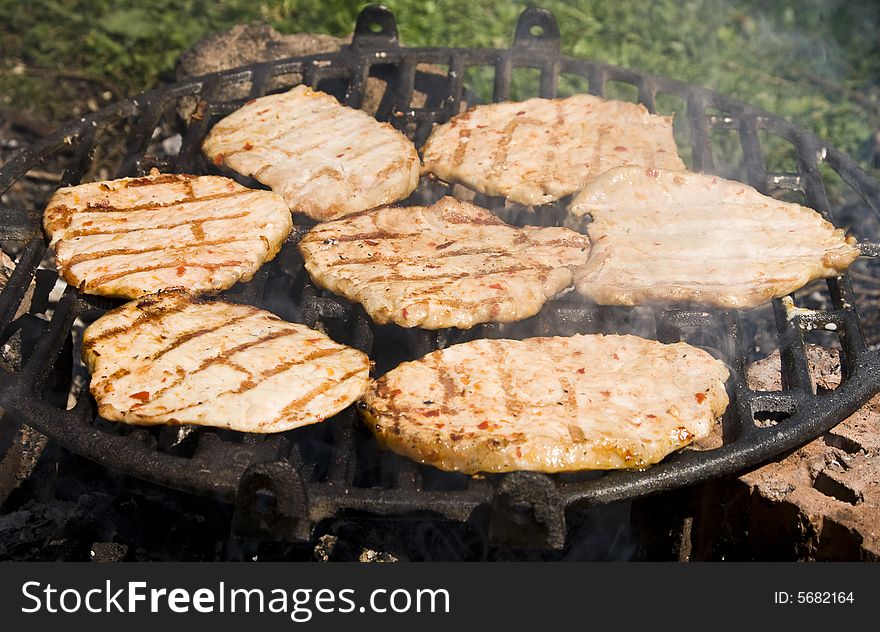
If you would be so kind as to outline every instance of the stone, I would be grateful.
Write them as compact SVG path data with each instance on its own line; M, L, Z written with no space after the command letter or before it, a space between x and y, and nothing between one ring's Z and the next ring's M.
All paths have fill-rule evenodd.
M336 52L351 43L352 36L339 37L323 34L304 33L282 34L267 24L236 25L231 30L210 35L202 39L181 55L176 65L176 77L179 82L193 77L241 66L293 57ZM367 82L362 109L372 114L376 112L380 104L387 85L386 81L378 77L370 77ZM445 79L445 72L438 67L419 63L416 84L434 85L440 79ZM226 86L217 97L221 101L247 98L248 94L248 85L242 86ZM195 97L183 97L180 102L177 112L185 122L197 111L198 103ZM283 86L301 82L303 77L295 73L274 78L269 82L268 91L276 91ZM427 95L423 92L415 90L411 105L417 108L424 107L427 102Z
M236 25L229 31L208 35L180 55L176 67L176 79L181 81L194 77L247 65L298 56L335 52L350 42L351 37L342 38L326 35L300 33L289 35L283 35L267 24ZM248 85L228 85L215 97L221 101L247 98ZM195 97L182 97L177 112L184 121L188 121L197 110L198 102ZM292 80L299 83L302 79L299 75L272 78L267 89L271 91Z
M783 458L741 476L739 480L746 485L752 498L750 538L760 538L762 529L781 530L795 535L802 540L794 544L800 559L880 560L880 395L877 395L854 414L827 433ZM808 351L811 374L819 390L832 390L840 384L841 377L838 351L810 345ZM779 351L751 366L746 373L749 387L760 390L781 390L781 385Z
M247 25L237 25L227 32L215 33L204 38L180 55L176 68L176 74L178 80L260 62L270 61L291 57L339 51L342 46L350 43L351 36L339 38L330 35L302 33L283 35L269 25L256 23Z

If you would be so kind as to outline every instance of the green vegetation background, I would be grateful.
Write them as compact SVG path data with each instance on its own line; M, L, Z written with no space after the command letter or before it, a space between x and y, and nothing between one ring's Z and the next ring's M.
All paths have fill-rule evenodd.
M653 2L626 0L542 0L538 3L557 14L566 53L661 74L711 87L797 122L868 165L871 159L869 138L880 128L878 105L880 69L880 4L875 0L806 0L799 2L776 2L768 0L660 0ZM69 116L69 105L53 96L53 80L62 75L86 76L123 97L172 79L176 56L204 35L242 23L266 21L282 32L322 32L341 36L351 31L358 11L366 3L341 0L153 0L149 3L132 0L0 0L0 108L23 109L55 121ZM509 45L517 16L530 3L518 0L386 0L397 17L402 41L407 45L503 47Z

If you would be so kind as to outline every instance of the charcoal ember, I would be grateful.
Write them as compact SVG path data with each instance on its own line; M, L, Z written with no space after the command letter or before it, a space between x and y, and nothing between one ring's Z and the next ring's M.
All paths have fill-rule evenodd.
M116 535L122 518L116 505L114 496L100 492L90 492L80 496L73 508L66 523L64 532L65 536L77 541L109 541Z
M352 36L339 37L323 34L304 33L282 34L267 24L237 25L228 31L212 34L199 41L179 57L176 68L176 76L178 81L205 74L262 62L279 60L284 58L337 52L351 43ZM425 107L430 95L419 89L421 83L427 85L426 90L440 79L445 80L445 73L438 67L427 64L419 64L415 89L410 106L418 108ZM373 115L378 109L387 88L387 81L381 77L370 77L365 88L364 98L361 108ZM225 86L214 98L220 101L243 99L249 95L249 84ZM196 97L183 97L179 103L178 112L183 121L189 121L198 106ZM295 74L272 78L267 87L268 91L276 91L283 86L302 81L302 77ZM438 92L447 93L448 89L441 86Z
M326 534L319 537L314 549L314 556L317 561L324 562L331 561L339 539L337 537L330 534Z
M20 332L16 332L5 342L0 347L0 367L11 371L15 367L20 367L22 358L21 353L21 339Z
M108 494L93 491L82 495L75 501L67 501L55 498L44 501L30 500L16 510L0 516L0 560L87 561L120 561L131 557L130 545L116 541L121 529L125 530L132 517L123 514L116 499Z
M56 502L42 503L33 501L27 504L20 509L0 516L0 561L46 559L45 552L58 546L62 538L64 527L73 503Z
M0 251L0 290L4 289L15 269L15 262L4 252ZM18 318L30 308L35 287L35 284L32 280L13 318Z
M112 542L97 542L92 545L90 552L91 561L96 562L112 562L123 561L127 559L130 550L128 546L123 544Z
M369 549L364 549L359 556L358 561L364 563L383 563L396 562L399 560L389 553L376 551Z
M48 440L44 436L28 427L19 425L6 417L0 408L0 505L26 480L33 470ZM17 331L0 346L0 368L10 371L21 370L21 332ZM15 267L14 262L0 250L0 291L5 287ZM14 318L18 318L30 308L34 290L34 283L32 282L16 312Z
M783 533L794 548L788 553L799 559L880 560L880 395L877 395L858 411L827 433L782 459L743 475L739 480L748 487L752 502L749 537L778 540ZM841 383L840 363L837 351L811 345L807 348L811 374L818 387L831 391ZM751 365L747 375L749 387L761 390L779 390L781 386L779 353Z
M321 562L340 561L356 561L364 563L373 563L398 562L398 558L391 554L359 546L331 534L324 534L318 538L313 553L316 560Z
M48 441L45 436L27 426L21 425L16 431L8 448L0 457L0 507L10 497L13 492L22 487L35 470ZM0 417L0 427L12 423Z
M0 367L10 371L20 370L21 366L21 345L20 332L15 332L0 348ZM5 288L15 268L15 262L4 252L0 250L0 292ZM17 319L29 310L31 306L35 287L33 280L29 286L12 319Z

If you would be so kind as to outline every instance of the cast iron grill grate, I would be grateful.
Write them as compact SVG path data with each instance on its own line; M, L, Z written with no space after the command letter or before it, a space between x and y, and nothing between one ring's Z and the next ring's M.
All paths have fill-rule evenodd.
M518 337L598 332L648 335L664 341L684 340L711 349L732 367L731 405L723 421L723 445L710 449L685 449L647 470L548 476L522 472L478 478L440 472L379 450L351 407L327 423L278 435L258 436L205 428L133 428L100 420L86 388L80 388L71 406L66 404L74 376L81 373L78 344L80 328L120 302L84 295L67 286L56 306L45 300L58 276L37 268L48 258L39 209L0 208L0 240L19 251L16 270L0 297L0 324L5 342L29 320L40 324L40 334L25 346L22 370L0 374L0 402L8 418L29 424L71 450L115 470L155 483L236 504L232 528L238 533L268 539L307 539L318 520L345 514L416 515L464 521L476 516L489 521L489 534L496 543L558 548L565 543L565 511L648 495L750 468L804 444L849 416L880 389L880 358L867 347L857 312L858 299L846 274L811 289L825 297L819 310L801 307L803 292L753 312L598 307L570 295L552 300L538 315L521 323L429 332L374 325L362 310L312 286L295 246L308 227L300 224L275 260L263 267L251 282L232 288L224 297L269 309L289 320L321 326L335 338L370 353L379 373L438 348L477 337ZM223 173L251 186L261 185L205 161L199 147L212 124L250 99L302 83L337 94L348 105L361 108L369 97L378 119L389 121L421 146L434 125L480 99L479 87L487 87L484 99L499 101L526 96L556 97L584 90L605 97L626 85L651 112L672 97L680 108L675 129L688 167L746 181L763 192L798 197L841 227L829 200L822 171L833 170L871 209L857 229L865 256L880 255L874 240L880 209L880 187L848 158L793 124L711 91L668 79L561 55L557 23L550 12L530 8L521 15L511 49L400 48L394 18L387 9L371 5L359 15L353 44L341 52L253 65L159 88L76 121L32 150L24 150L0 170L0 192L48 158L64 160L63 186L87 179L97 151L112 143L122 154L115 177L145 174L150 168L185 173ZM839 348L844 380L833 392L816 394L812 388L805 345L817 332L830 332ZM745 384L745 369L761 330L781 349L783 390L756 393ZM477 194L476 201L513 223L559 224L566 201L531 210ZM188 101L192 107L178 154L164 157L155 150L154 130ZM763 143L783 141L796 158L795 172L768 171ZM425 178L408 203L430 203L450 190L445 185ZM36 291L30 314L14 316L36 274ZM426 95L418 108L413 105L416 91ZM379 84L380 98L368 96Z

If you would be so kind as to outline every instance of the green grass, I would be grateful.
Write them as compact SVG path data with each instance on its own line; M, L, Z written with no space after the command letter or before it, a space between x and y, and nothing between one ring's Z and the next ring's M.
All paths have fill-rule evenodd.
M880 127L876 78L880 76L880 51L876 38L880 21L880 5L870 0L806 0L792 4L762 0L702 1L543 0L540 4L554 12L559 20L565 51L572 55L627 66L707 86L796 121L850 154L858 155L865 140ZM54 97L53 82L60 72L90 77L122 97L173 79L174 62L180 53L204 35L242 23L264 20L283 32L322 32L341 36L350 32L362 3L337 0L216 1L202 0L154 0L150 2L95 0L0 0L0 107L25 108L54 120L68 112L65 101ZM407 45L508 47L518 14L531 3L513 0L491 2L414 0L386 0L397 17L402 40Z

